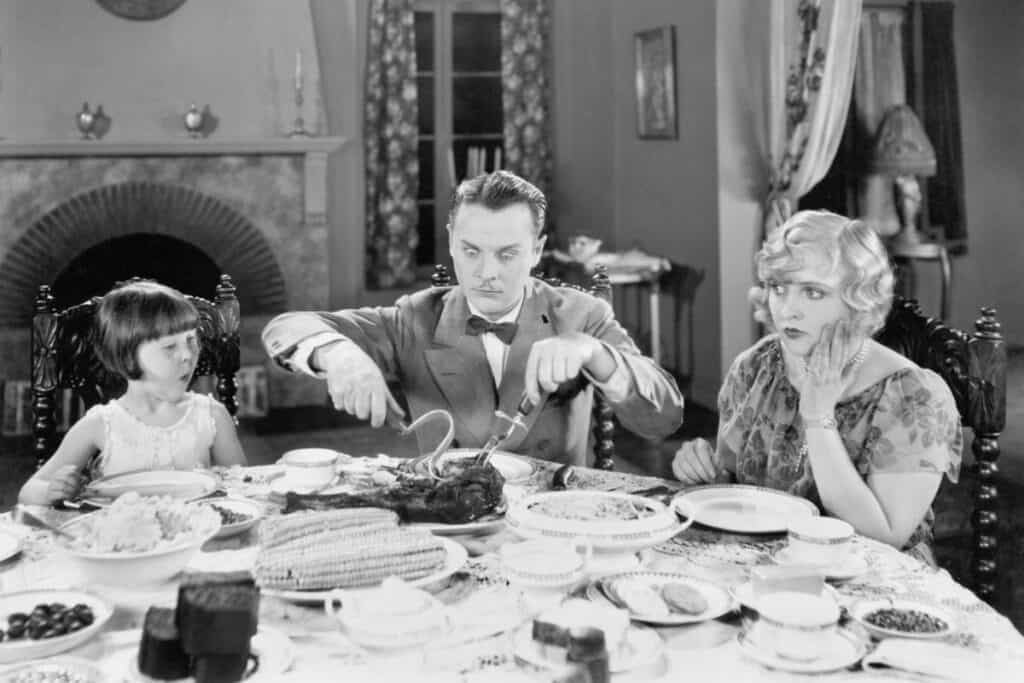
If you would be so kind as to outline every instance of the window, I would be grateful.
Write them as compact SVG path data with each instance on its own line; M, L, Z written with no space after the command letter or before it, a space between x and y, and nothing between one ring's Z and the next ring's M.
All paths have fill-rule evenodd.
M447 261L447 239L444 235L449 199L455 184L470 175L493 170L503 159L500 16L497 0L418 0L415 22L419 121L418 130L419 186L419 243L415 261L426 275L434 264Z

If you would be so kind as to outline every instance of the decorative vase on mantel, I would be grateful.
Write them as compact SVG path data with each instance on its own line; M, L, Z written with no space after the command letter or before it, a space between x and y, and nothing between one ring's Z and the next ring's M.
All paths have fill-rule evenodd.
M81 111L77 114L75 119L78 130L82 133L82 139L88 140L95 138L93 128L95 124L96 120L95 114L90 109L88 102L84 102Z
M183 119L185 128L189 136L193 138L199 138L204 137L204 132L205 116L203 111L199 109L195 103L192 103L188 110L184 115Z

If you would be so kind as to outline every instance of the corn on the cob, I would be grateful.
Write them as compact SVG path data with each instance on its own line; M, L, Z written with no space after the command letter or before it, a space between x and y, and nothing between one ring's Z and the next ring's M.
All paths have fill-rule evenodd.
M394 511L378 508L347 508L335 510L295 513L271 517L263 521L260 528L260 543L263 548L274 547L328 531L362 528L397 528L398 516Z
M321 537L330 541L301 547L291 544L261 549L255 568L256 581L264 588L298 590L314 590L334 588L351 588L377 584L389 576L411 579L422 577L438 569L444 562L445 550L442 542L428 532L416 529L396 528L375 530L363 533L327 534Z

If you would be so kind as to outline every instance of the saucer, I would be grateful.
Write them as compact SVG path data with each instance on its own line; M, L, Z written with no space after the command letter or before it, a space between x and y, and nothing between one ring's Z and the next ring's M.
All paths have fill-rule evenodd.
M949 611L938 606L917 601L896 598L892 599L879 598L881 599L860 599L849 608L850 616L865 627L877 639L893 637L920 639L942 639L957 631L957 624L954 615ZM881 610L914 611L932 618L940 627L929 631L921 631L878 625L870 618L872 614Z
M803 560L793 556L788 546L784 546L771 553L772 562L784 566L805 566L817 569L823 574L827 580L836 581L846 581L866 573L869 567L867 560L859 553L851 552L839 562L825 564L819 564Z
M741 632L737 636L737 642L740 650L748 657L768 668L795 673L823 673L841 670L856 664L866 655L869 643L841 630L835 634L833 643L825 649L821 657L808 661L800 661L784 657L772 652L768 652L759 648Z
M664 649L664 642L657 632L649 628L632 625L626 630L623 645L609 656L609 670L613 673L628 671L650 663L659 657ZM540 643L533 639L532 622L527 622L514 635L514 650L515 656L530 664L546 669L563 666L567 663L565 657L566 649ZM552 656L551 652L558 652L561 656Z
M753 585L752 581L750 581L737 585L730 589L731 596L741 605L756 611L756 598L754 594ZM838 593L832 586L825 584L820 594L823 597L827 597L833 599L837 604L841 604L840 598Z

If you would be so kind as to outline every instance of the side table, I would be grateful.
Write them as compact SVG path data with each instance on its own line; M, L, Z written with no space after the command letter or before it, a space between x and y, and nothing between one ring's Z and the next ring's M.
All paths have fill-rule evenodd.
M949 319L949 308L951 300L952 278L951 264L947 248L944 244L933 242L924 242L915 244L889 244L889 250L898 267L898 280L902 282L905 287L907 296L915 299L916 281L916 276L913 269L913 261L920 261L939 262L941 281L940 306L940 318L947 323Z

